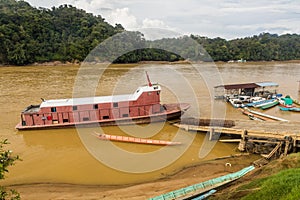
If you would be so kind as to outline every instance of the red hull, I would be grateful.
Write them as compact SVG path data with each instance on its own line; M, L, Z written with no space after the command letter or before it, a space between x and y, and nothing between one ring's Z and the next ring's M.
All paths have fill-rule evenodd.
M109 119L94 121L85 121L73 123L69 122L70 123L52 124L39 125L29 126L23 126L20 122L16 127L16 129L21 130L43 129L64 128L81 127L100 126L109 126L124 125L145 124L155 122L161 122L180 118L183 113L188 109L189 109L190 105L185 103L181 103L179 104L167 104L165 105L167 109L166 111L161 113L150 115L134 117L121 118L117 119Z

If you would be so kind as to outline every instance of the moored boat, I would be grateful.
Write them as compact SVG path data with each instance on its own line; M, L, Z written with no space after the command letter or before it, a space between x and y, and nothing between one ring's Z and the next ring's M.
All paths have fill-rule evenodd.
M261 109L263 110L271 108L279 104L279 101L276 99L268 103L263 104L265 105L260 106L260 110Z
M245 106L241 100L239 99L229 99L229 101L233 107L238 108L240 108L245 107Z
M300 112L300 108L298 107L283 107L279 106L280 110L285 111L291 111L296 112Z
M98 138L102 140L106 140L122 142L135 143L144 144L161 145L179 145L182 143L180 142L170 141L158 140L150 139L140 138L124 136L115 135L111 135L102 133L100 134L95 132L95 133L97 137Z
M252 115L265 121L283 121L288 122L288 120L281 118L273 116L263 113L252 110L248 109L250 108L245 108L243 109L239 109L243 112L242 113L249 116L250 115Z
M264 102L266 99L262 97L253 97L250 99L250 103L246 104L245 105L245 106L250 107L254 107L254 106Z
M21 122L15 127L19 130L53 128L61 128L79 126L86 126L97 125L104 126L119 125L140 124L178 119L191 106L186 103L162 104L160 102L160 97L161 87L157 84L152 84L147 74L148 81L148 85L139 87L133 94L109 96L91 97L65 99L47 100L41 99L43 100L41 104L28 106L21 114Z
M288 94L285 98L280 98L279 101L281 107L291 108L294 107L293 102L293 98L292 100Z
M253 107L258 108L259 108L270 103L274 101L274 99L266 99L268 100L263 100L255 103L253 106Z

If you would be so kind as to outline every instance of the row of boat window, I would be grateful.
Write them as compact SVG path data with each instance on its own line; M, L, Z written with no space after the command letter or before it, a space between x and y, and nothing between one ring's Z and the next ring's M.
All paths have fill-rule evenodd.
M57 112L57 111L56 107L51 107L51 112ZM98 105L99 104L94 104L93 107L95 110L99 108ZM73 111L79 110L78 109L78 107L77 106L73 106ZM118 107L118 103L113 103L113 107L115 108Z

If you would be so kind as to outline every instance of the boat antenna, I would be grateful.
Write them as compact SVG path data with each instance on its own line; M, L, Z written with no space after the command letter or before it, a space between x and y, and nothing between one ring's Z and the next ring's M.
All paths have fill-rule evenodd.
M152 85L152 83L151 82L148 74L146 70L147 82L148 80L148 86L151 87Z

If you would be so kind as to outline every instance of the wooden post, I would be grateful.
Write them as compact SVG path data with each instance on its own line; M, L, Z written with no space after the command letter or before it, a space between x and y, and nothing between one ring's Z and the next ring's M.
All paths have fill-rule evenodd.
M247 134L248 136L248 131L245 129L243 133L243 135L244 139L243 137L244 142L244 146L246 149L246 144L248 139L246 138L248 138Z
M214 132L214 128L210 128L209 135L209 139L210 141L213 140Z
M284 156L287 156L288 152L289 144L290 146L290 141L288 139L285 141L285 145Z
M297 143L297 136L292 137L293 139L293 153L296 153L297 151L297 145L296 147Z
M186 131L189 131L189 125L186 125L185 128Z
M241 140L239 144L238 149L243 152L244 151L246 150L246 143L247 141L246 140L247 130L243 130L243 132L241 134Z

